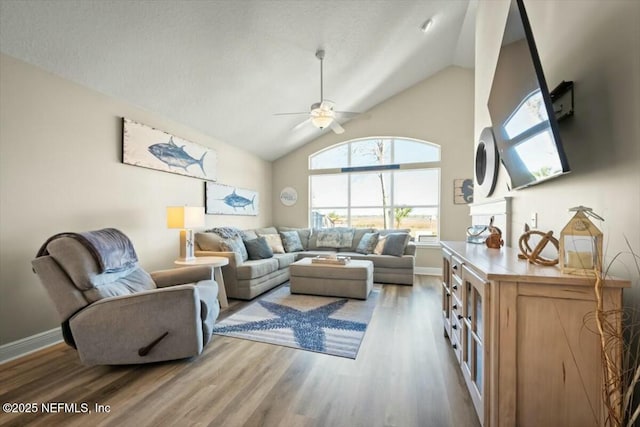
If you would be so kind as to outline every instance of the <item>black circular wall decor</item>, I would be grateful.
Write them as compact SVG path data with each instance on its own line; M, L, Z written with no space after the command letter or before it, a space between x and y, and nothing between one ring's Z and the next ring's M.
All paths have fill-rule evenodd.
M477 184L476 188L481 196L486 197L490 196L493 192L496 186L499 164L498 160L499 156L491 127L486 127L481 132L480 137L475 156L475 176Z

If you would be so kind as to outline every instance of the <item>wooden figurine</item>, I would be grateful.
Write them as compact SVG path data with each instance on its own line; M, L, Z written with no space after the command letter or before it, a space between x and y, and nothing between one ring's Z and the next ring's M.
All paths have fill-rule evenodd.
M536 230L530 230L528 224L525 224L525 231L519 240L519 246L521 253L517 255L519 259L527 259L529 263L547 266L552 266L558 264L558 258L552 259L548 259L541 256L540 254L549 242L553 244L557 251L559 250L559 242L553 235L553 231L544 232ZM533 250L528 243L531 235L539 235L543 237L541 239Z
M499 249L505 244L502 238L502 234L501 230L497 227L493 226L494 218L495 217L491 217L489 226L489 230L490 234L485 241L486 247L494 249Z

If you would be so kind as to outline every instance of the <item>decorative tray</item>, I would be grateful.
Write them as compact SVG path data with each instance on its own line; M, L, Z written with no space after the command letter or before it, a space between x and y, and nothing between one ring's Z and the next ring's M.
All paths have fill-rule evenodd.
M333 257L321 256L317 256L312 258L311 262L319 264L342 265L346 265L351 261L350 257L342 256Z

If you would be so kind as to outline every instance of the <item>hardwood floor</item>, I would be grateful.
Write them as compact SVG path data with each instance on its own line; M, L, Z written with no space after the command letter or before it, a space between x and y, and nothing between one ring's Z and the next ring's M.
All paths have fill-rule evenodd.
M0 425L59 426L144 426L179 425L208 426L368 426L447 426L474 427L479 423L453 354L443 333L440 305L440 283L436 277L416 276L415 286L381 285L381 294L356 360L342 358L216 335L198 358L148 365L86 367L80 364L74 350L61 344L0 366L0 402L37 403L38 413L0 413ZM91 414L64 412L44 414L40 404L48 402L77 403L79 412L83 409L79 404L87 403ZM229 308L219 318L224 318L248 303L232 300ZM96 413L94 404L109 405L110 413Z

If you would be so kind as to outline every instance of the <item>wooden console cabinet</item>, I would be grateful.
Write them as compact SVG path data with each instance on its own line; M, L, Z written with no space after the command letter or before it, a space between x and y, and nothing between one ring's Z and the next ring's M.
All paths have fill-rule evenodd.
M517 250L511 248L489 249L485 246L458 242L442 242L443 262L442 305L444 332L450 341L481 423L484 427L573 426L604 426L605 409L601 402L601 351L593 317L595 309L594 279L563 274L557 267L534 266L517 258ZM631 285L626 280L607 280L603 293L605 310L621 309L622 304L622 289Z

